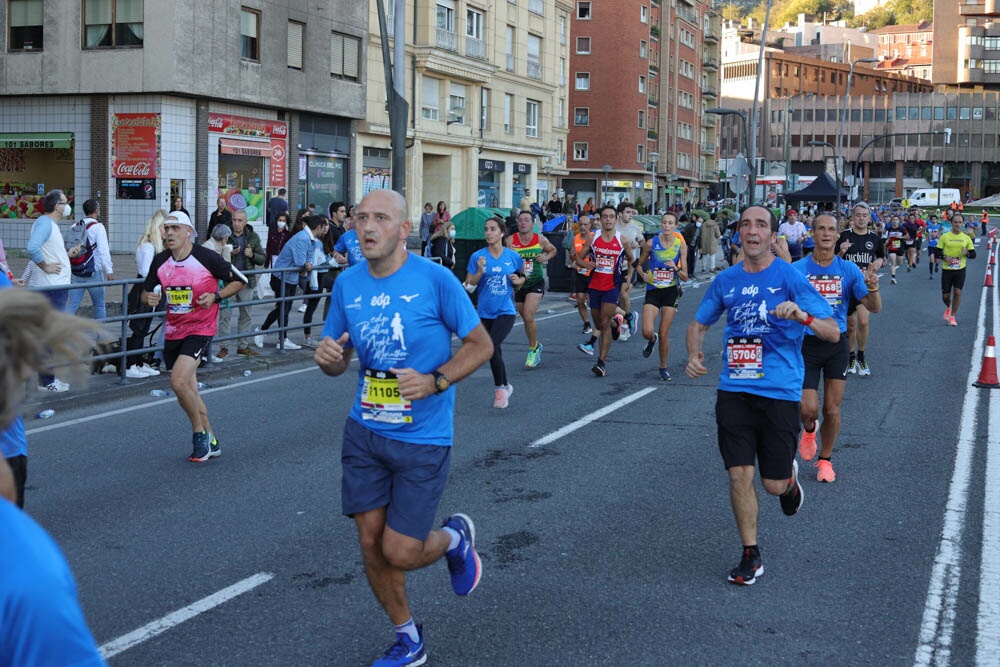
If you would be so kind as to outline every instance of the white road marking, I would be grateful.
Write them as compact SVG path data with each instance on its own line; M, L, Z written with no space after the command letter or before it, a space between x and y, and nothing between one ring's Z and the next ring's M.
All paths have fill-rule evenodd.
M549 444L623 407L656 390L658 387L648 387L621 399L609 405L555 431L531 443L529 447L535 448Z
M985 312L987 289L982 289L976 328L976 336L960 421L960 428L953 472L950 484L940 542L932 570L919 636L919 642L915 657L915 665L946 665L950 662L951 646L961 575L962 543L975 443L979 397L983 390L971 385L978 377L983 356ZM998 316L994 306L994 319Z
M169 614L142 627L107 643L101 646L100 650L104 658L108 659L162 633L179 624L251 590L273 578L274 574L263 572L247 578L202 599L190 605Z
M977 620L977 665L986 665L997 660L1000 650L1000 564L996 557L1000 550L1000 397L995 390L990 390L989 419L984 487L985 491L982 530L982 540L980 562L980 582L979 605ZM1000 332L1000 297L996 287L992 290L993 318L993 332ZM994 274L994 285L997 278Z

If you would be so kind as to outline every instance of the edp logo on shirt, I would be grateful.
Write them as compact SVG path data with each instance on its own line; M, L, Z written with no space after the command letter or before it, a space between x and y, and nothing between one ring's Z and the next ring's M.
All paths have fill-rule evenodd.
M743 288L741 294L745 296L755 296L759 293L759 288L755 285L751 285Z
M379 295L372 297L370 304L371 307L380 307L384 308L388 306L391 300L389 296L383 293Z

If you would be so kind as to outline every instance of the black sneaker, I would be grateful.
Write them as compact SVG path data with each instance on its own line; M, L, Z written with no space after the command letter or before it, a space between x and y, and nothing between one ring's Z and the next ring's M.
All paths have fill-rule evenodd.
M592 372L598 377L606 377L606 369L604 361L598 360L596 364L592 368Z
M744 548L740 563L730 573L728 577L728 581L736 584L748 586L754 584L757 577L763 574L764 570L759 550L755 550L748 548Z
M213 458L221 456L221 447L216 437L212 433L211 441L209 445L209 457Z
M621 331L621 327L623 326L624 319L621 315L617 314L612 317L610 324L612 340L618 340L620 336Z
M798 478L798 465L797 460L793 460L793 472L795 480L795 487L793 491L779 496L781 507L785 515L792 516L796 514L803 504L804 496L802 488Z
M658 334L655 332L653 338L648 340L643 350L642 354L643 358L649 358L651 355L658 341Z
M590 323L588 322L584 324L583 325L581 332L582 335L588 335L592 333L593 329Z

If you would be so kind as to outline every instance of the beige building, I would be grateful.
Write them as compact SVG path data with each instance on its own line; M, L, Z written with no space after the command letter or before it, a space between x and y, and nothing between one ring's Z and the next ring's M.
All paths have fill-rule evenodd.
M411 102L407 124L407 195L411 216L418 220L423 203L445 201L453 213L471 206L518 207L523 197L547 199L558 177L565 173L567 124L569 16L573 8L570 2L458 0L439 0L418 4L415 16L407 2L406 29L405 97ZM391 183L390 131L376 2L369 3L367 118L358 125L356 179L361 185L360 194ZM386 1L391 32L391 0Z

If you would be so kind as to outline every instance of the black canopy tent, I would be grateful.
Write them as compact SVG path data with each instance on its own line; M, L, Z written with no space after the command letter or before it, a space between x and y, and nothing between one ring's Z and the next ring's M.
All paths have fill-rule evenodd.
M787 193L783 196L788 203L795 203L804 201L827 202L836 202L838 198L836 183L828 174L824 172L805 188L792 192ZM841 191L840 197L841 201L850 201L850 192L847 188Z

